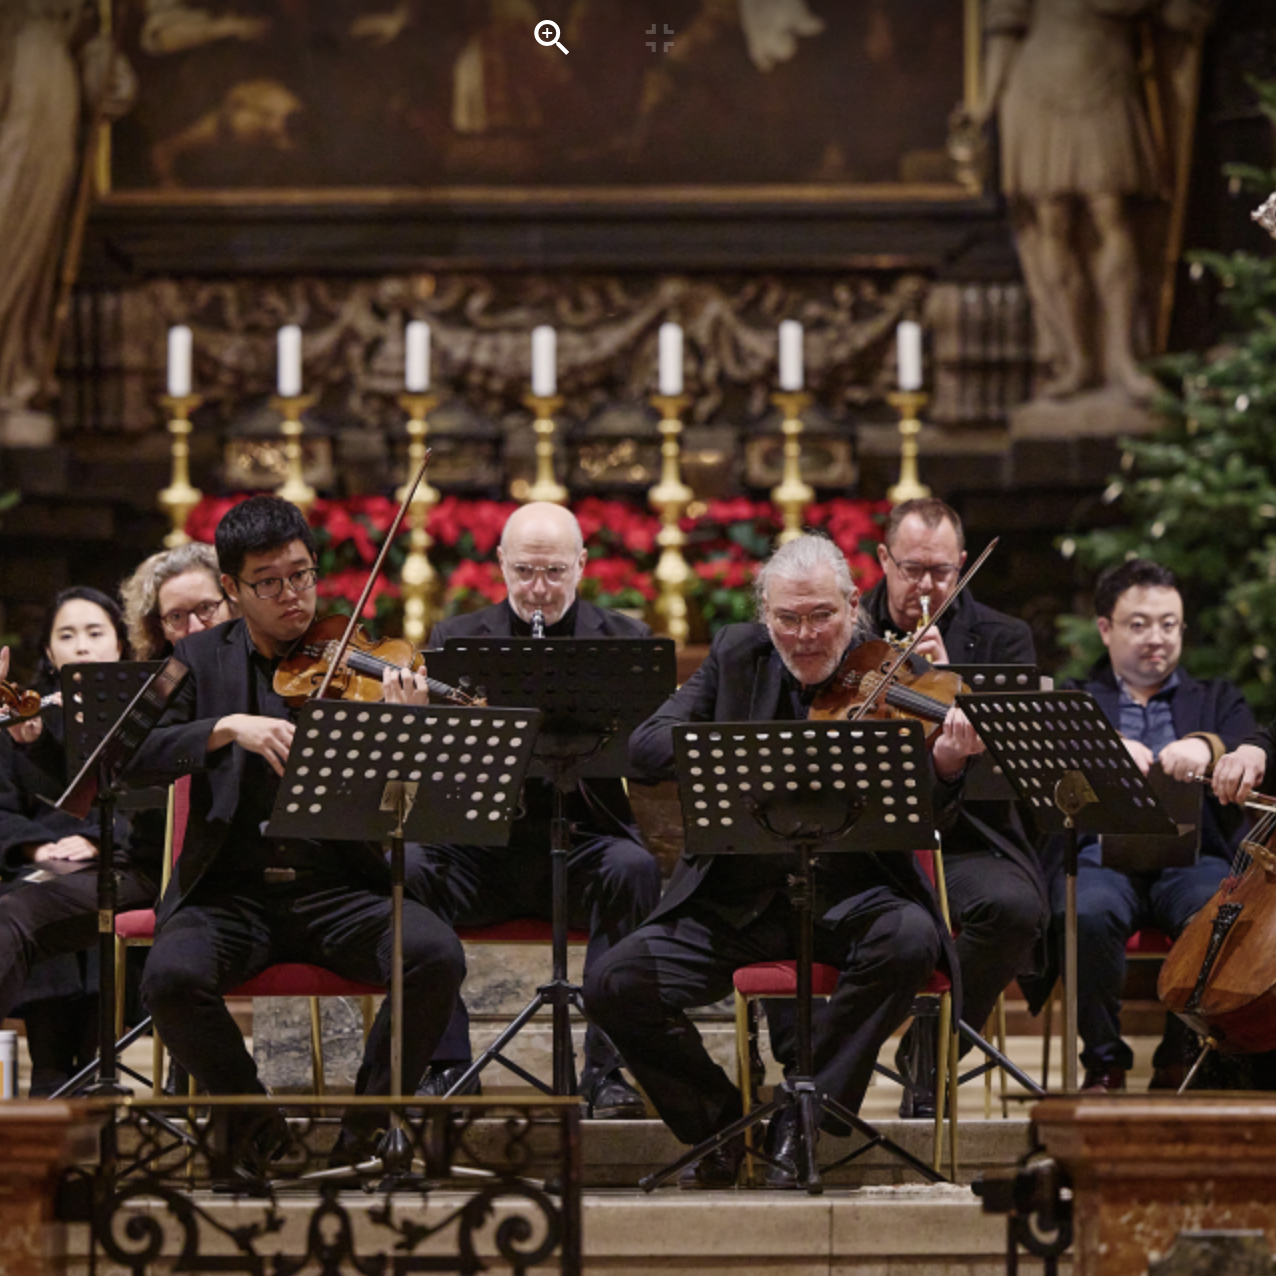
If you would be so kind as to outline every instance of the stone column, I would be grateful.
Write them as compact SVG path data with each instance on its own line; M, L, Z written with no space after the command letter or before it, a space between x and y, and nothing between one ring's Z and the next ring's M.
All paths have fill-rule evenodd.
M1276 1255L1276 1208L1272 1205L1276 1175L1276 1096L1185 1098L1169 1095L1050 1098L1035 1106L1032 1115L1045 1150L1067 1170L1073 1182L1074 1238L1072 1258L1074 1276L1146 1276L1151 1262L1170 1252L1180 1231L1256 1229L1265 1233L1269 1249Z
M101 1106L84 1101L0 1101L0 1263L0 1276L41 1276L63 1268L65 1251L54 1215L54 1194L59 1174L69 1164L95 1162L98 1154L98 1133L108 1114Z

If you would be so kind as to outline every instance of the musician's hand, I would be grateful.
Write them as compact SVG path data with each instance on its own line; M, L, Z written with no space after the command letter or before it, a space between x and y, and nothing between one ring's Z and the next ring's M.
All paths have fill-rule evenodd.
M80 835L70 835L60 839L54 843L46 843L36 848L32 857L33 861L39 863L57 860L64 861L85 861L97 858L98 851L95 843Z
M1213 758L1213 752L1206 742L1198 737L1177 740L1166 746L1157 757L1166 776L1178 780L1192 780L1204 776Z
M39 738L43 730L43 722L37 715L16 722L7 729L14 742L20 744L30 744Z
M294 724L281 719L243 714L234 714L221 719L209 737L208 748L210 752L230 743L236 743L246 750L264 757L275 772L282 776L294 735Z
M1143 775L1147 776L1155 760L1155 756L1148 747L1140 742L1122 736L1122 741L1136 764Z
M1213 791L1222 802L1242 803L1248 799L1251 793L1264 779L1267 760L1265 751L1254 745L1242 744L1237 749L1221 758L1215 766L1213 774Z
M428 683L424 669L415 672L400 668L388 668L383 671L383 699L388 703L419 705L427 704L429 698Z
M943 779L953 779L964 769L968 758L983 752L986 748L967 716L955 706L948 711L932 754L936 770Z
M943 639L937 627L932 625L926 630L924 635L913 650L933 664L946 664L950 662Z

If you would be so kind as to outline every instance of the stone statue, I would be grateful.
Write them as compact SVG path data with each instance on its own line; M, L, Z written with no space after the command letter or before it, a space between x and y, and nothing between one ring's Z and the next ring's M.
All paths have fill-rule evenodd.
M986 97L975 122L983 123L997 111L1001 146L1002 187L1009 201L1020 259L1038 327L1039 350L1052 369L1043 389L1047 396L1064 399L1095 385L1115 387L1136 402L1149 398L1155 384L1139 369L1136 351L1143 285L1131 220L1132 199L1165 197L1170 193L1168 163L1154 138L1143 93L1136 47L1140 20L1157 22L1197 37L1212 14L1206 0L987 0Z
M9 0L0 7L0 438L9 443L50 441L51 422L31 405L50 390L59 281L89 134L85 119L116 117L128 108L136 90L130 69L105 36L93 33L97 9L92 0Z

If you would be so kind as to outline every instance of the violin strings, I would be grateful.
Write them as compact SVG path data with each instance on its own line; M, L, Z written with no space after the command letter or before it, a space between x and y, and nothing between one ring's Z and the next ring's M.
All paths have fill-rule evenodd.
M401 670L405 667L370 653L356 650L347 650L346 659L351 668L358 672L380 675L386 669ZM426 674L427 688L437 694L452 698L464 697L464 693Z

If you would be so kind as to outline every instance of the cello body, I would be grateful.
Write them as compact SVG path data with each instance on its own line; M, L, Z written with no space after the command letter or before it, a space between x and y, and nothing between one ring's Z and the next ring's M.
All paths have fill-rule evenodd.
M1253 857L1242 875L1229 877L1186 927L1167 956L1158 980L1158 995L1164 1004L1224 1054L1246 1054L1276 1049L1276 866L1267 847L1248 842L1241 844Z

